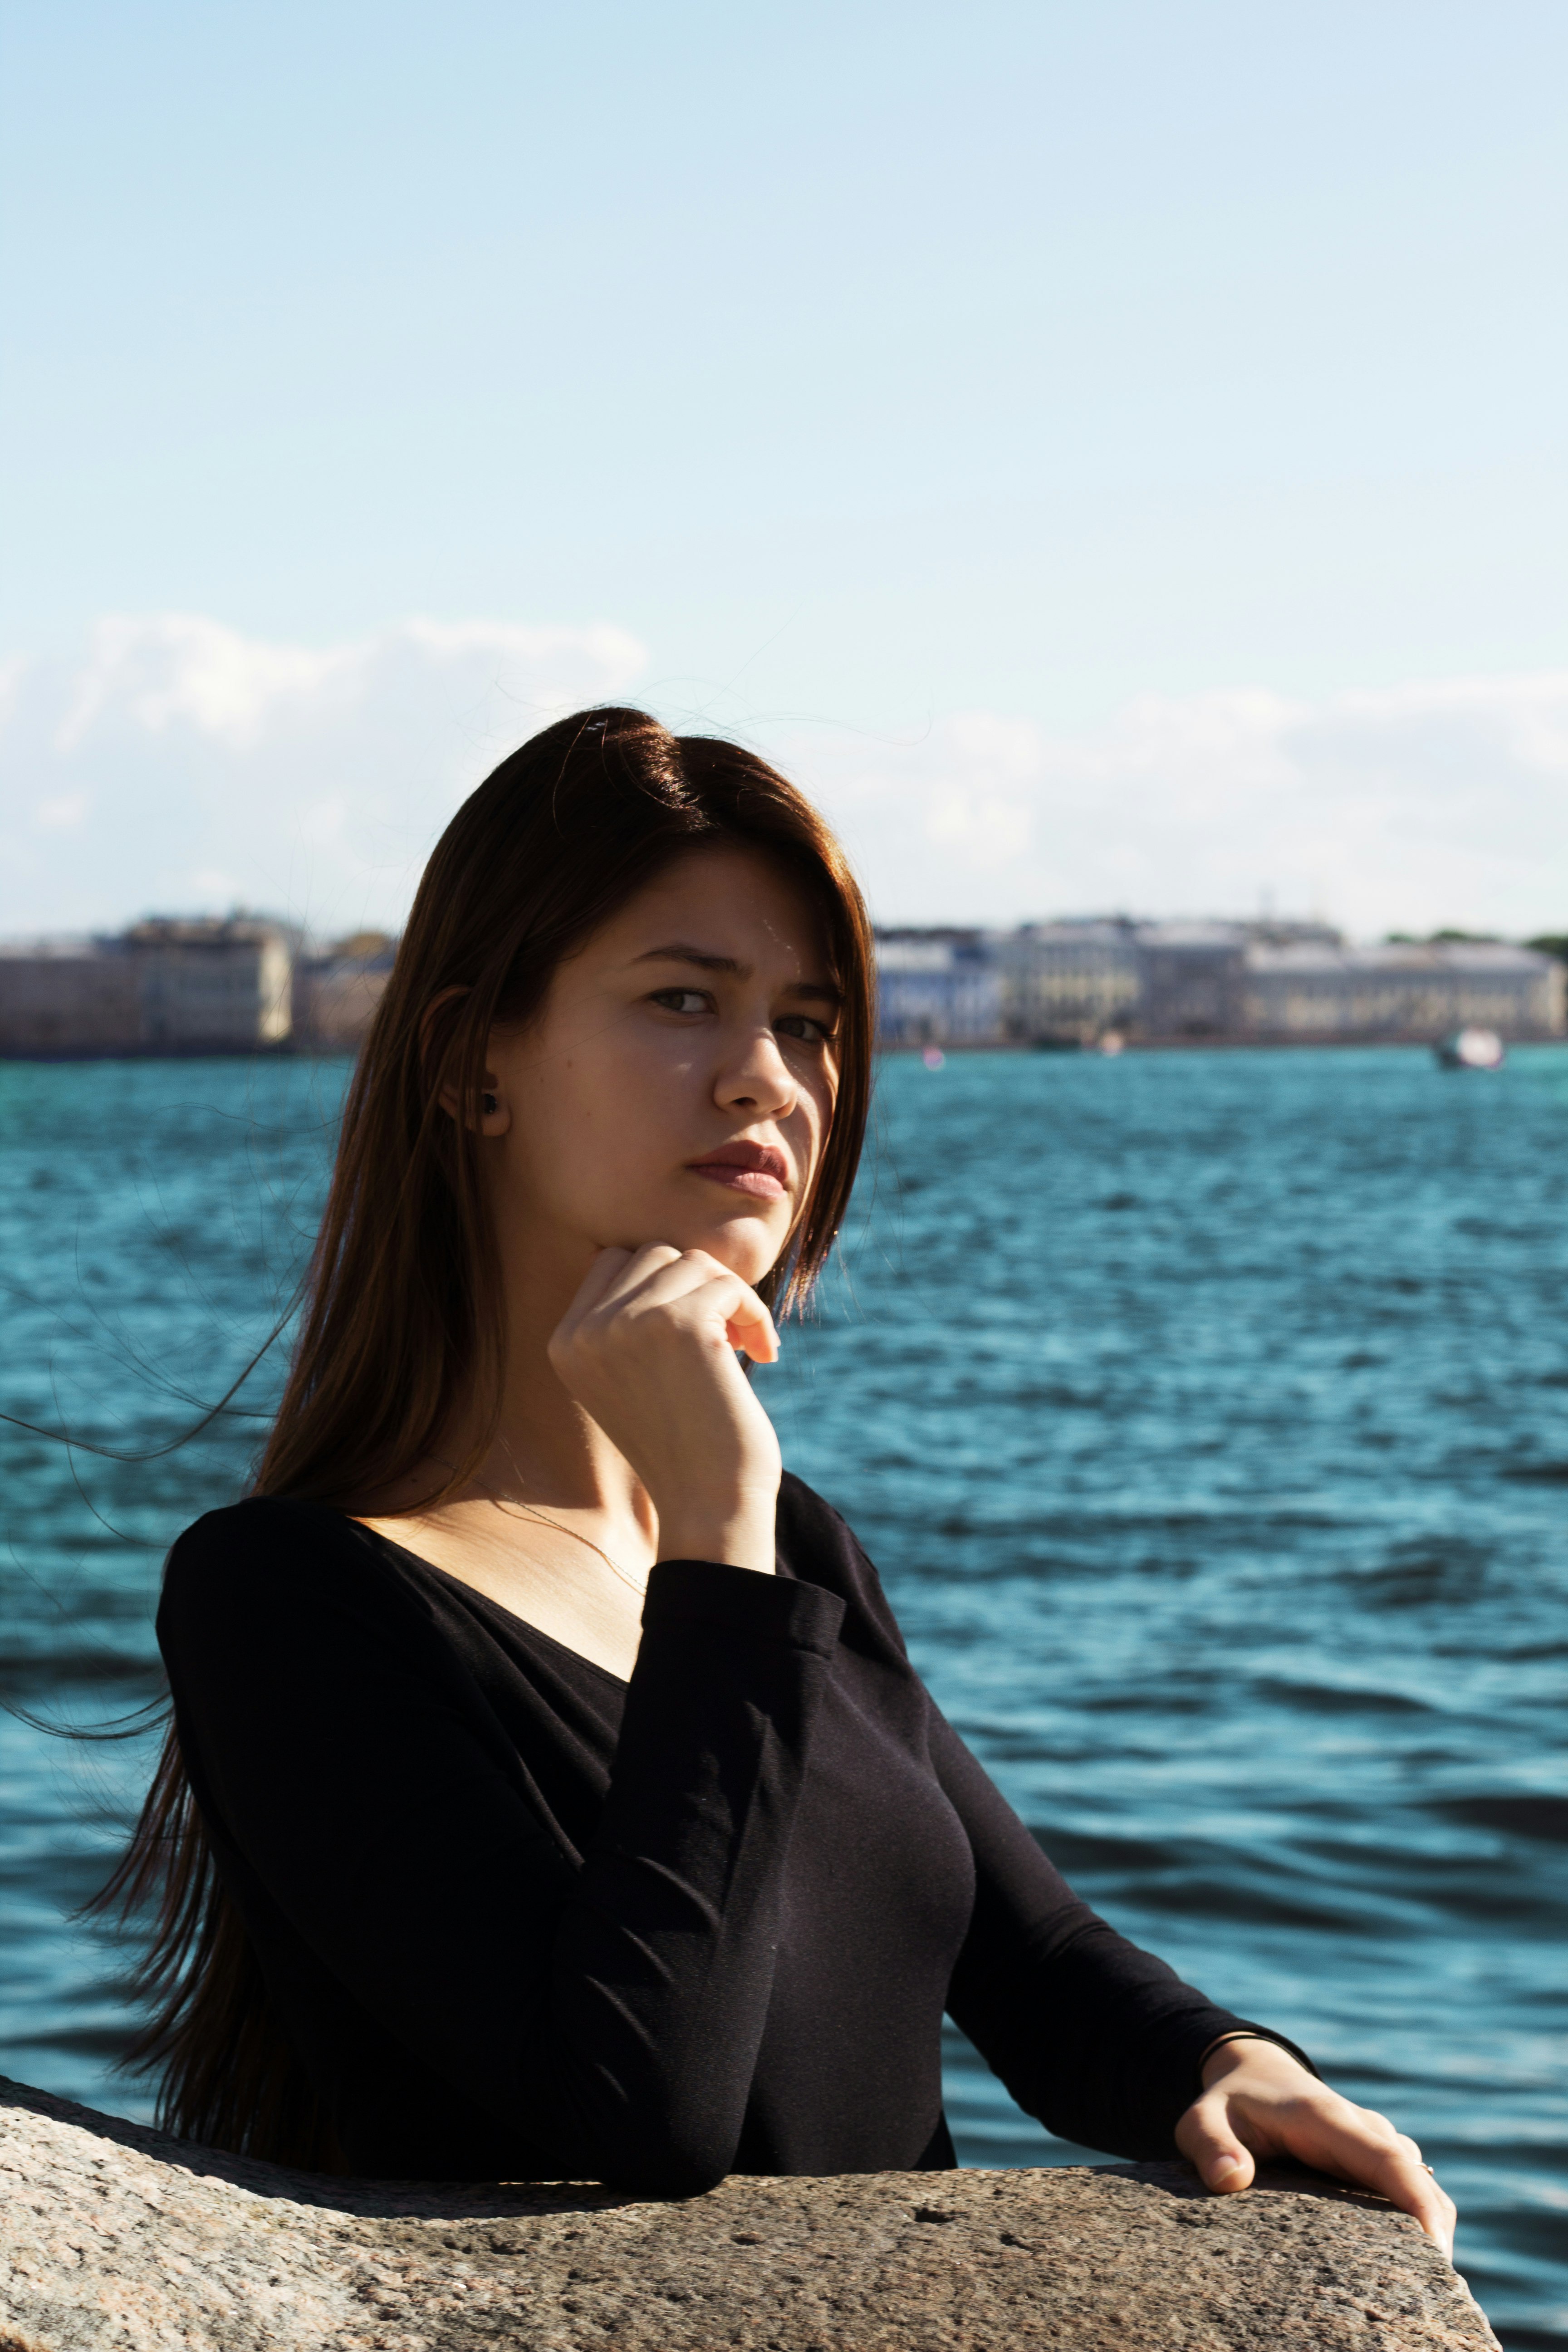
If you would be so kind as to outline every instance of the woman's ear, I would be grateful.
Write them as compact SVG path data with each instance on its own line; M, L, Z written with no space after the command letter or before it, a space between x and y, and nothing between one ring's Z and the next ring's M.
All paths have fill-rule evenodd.
M504 1092L500 1091L493 1072L487 1067L481 1094L478 1124L479 1133L487 1138L495 1138L508 1133L511 1124L511 1111Z
M469 1097L466 1108L458 1088L450 1085L442 1085L437 1097L443 1110L455 1120L464 1119L472 1130L486 1139L497 1138L509 1131L511 1122L510 1108L495 1072L487 1065L477 1103Z
M511 1122L510 1110L493 1071L487 1066L477 1106L471 1102L465 1115L458 1088L446 1084L439 1089L438 1099L442 1108L455 1120L465 1117L469 1127L482 1137L493 1138L504 1135L510 1129Z
M486 1139L505 1134L510 1127L510 1112L496 1075L487 1062L478 1102L464 1105L459 1088L450 1084L442 1084L437 1097L442 1109L455 1120L461 1120ZM441 992L426 1008L421 1022L423 1049L427 1056L431 1049L435 1024L442 1008L468 992L458 985Z

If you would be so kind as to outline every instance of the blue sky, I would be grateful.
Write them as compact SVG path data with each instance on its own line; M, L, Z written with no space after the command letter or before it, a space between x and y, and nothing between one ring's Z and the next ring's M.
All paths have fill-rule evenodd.
M83 923L231 895L335 919L393 919L455 794L565 696L625 691L678 723L741 730L788 761L844 824L883 915L982 919L1092 906L1321 908L1357 928L1466 919L1522 930L1568 921L1568 15L1555 0L1276 5L579 6L14 2L0 20L5 563L0 614L12 718L0 740L0 929Z

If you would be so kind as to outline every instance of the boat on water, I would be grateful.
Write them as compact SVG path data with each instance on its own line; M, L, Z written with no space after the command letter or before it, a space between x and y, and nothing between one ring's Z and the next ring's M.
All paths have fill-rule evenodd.
M1501 1067L1506 1059L1506 1045L1496 1031L1481 1026L1469 1025L1458 1029L1434 1047L1434 1054L1440 1066L1451 1069L1493 1070Z

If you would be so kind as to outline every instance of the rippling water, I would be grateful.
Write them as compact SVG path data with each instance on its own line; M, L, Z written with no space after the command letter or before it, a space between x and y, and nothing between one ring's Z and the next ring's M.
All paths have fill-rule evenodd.
M793 1465L847 1513L874 1553L936 1694L1081 1890L1217 1997L1300 2040L1337 2084L1415 2132L1461 2204L1460 2263L1512 2352L1568 2346L1568 1785L1563 1704L1568 1675L1568 1050L1520 1050L1499 1076L1445 1075L1415 1052L1171 1054L1119 1060L992 1055L883 1067L879 1138L820 1325L794 1334L763 1386ZM317 1203L341 1066L218 1064L0 1069L0 1276L9 1286L0 1408L39 1422L66 1418L131 1452L174 1435L226 1383L269 1326ZM241 1477L255 1423L131 1467L0 1434L9 1518L4 1659L9 1694L84 1720L146 1696L157 1566L171 1532ZM0 1888L5 1899L0 2065L26 2079L126 2112L145 2111L110 2067L125 2029L113 1948L69 1927L146 1761L139 1747L69 1748L0 1717ZM1017 2112L955 2040L949 2107L966 2161L1075 2161Z

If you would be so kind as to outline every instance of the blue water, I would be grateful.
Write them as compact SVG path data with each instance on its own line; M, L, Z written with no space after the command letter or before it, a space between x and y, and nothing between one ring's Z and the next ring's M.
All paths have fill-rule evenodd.
M1417 1052L955 1057L933 1073L911 1057L884 1066L877 1143L817 1327L795 1331L763 1387L794 1465L847 1511L875 1555L937 1696L1084 1893L1220 1999L1300 2040L1339 2085L1414 2131L1461 2205L1460 2263L1511 2352L1568 2347L1568 1050L1519 1050L1500 1075L1444 1075ZM0 1408L38 1421L72 1420L130 1452L168 1440L234 1375L279 1310L319 1197L341 1065L0 1066L0 1274L8 1285ZM184 1518L234 1491L258 1426L248 1423L154 1463L122 1466L5 1433L6 1687L31 1705L85 1717L133 1707L151 1690L149 1615L163 1545ZM68 1748L0 1717L1 2064L11 2074L127 2113L145 2108L110 2066L125 2031L119 1953L67 1916L94 1883L145 1759L144 1747ZM955 2037L949 2106L966 2161L1075 2161L1016 2110Z

